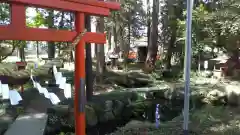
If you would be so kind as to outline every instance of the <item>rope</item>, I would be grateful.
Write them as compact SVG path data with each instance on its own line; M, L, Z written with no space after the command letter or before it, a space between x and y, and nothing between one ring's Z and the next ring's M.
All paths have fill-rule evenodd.
M75 38L72 43L73 49L75 49L75 48L84 35L86 34L87 30L86 29L82 32L78 33L78 34Z
M72 47L70 49L64 50L66 52L70 52L74 50L75 50L76 47L79 42L86 33L88 31L86 29L82 32L78 33L76 37L74 39L72 43Z
M75 38L72 43L72 47L74 48L70 48L72 49L68 51L72 51L71 52L73 56L73 60L75 61L75 56L74 51L77 45L82 38L85 34L87 31L87 29L86 29L82 32L78 33L78 34Z

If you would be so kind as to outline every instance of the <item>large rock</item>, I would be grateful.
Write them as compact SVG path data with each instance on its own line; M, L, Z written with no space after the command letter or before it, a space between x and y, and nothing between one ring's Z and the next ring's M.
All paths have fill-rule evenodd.
M0 46L0 56L6 56L10 54L11 54L12 50L12 46L9 44L1 43Z
M192 135L238 135L239 133L239 110L236 108L232 108L224 106L215 106L207 105L200 109L190 111L189 118L191 120L189 124L189 134ZM140 121L132 121L130 122L125 126L110 134L111 135L183 135L182 131L183 115L181 115L168 122L163 122L161 123L159 128L156 128L156 127L155 123L144 122Z
M112 77L109 77L107 80L107 82L114 84L118 84L117 85L129 88L142 87L147 86L153 82L150 78L146 78L145 76L138 74L137 75L133 74L134 75L116 75Z
M223 91L217 89L213 89L215 90L212 90L206 94L205 98L204 99L205 102L209 104L224 104L226 102L225 99L226 93Z
M240 85L238 84L230 84L225 86L225 90L227 94L227 99L229 104L232 105L240 105Z
M0 64L0 81L1 79L2 83L12 85L20 85L24 84L29 81L31 73L31 69L27 69L18 71L17 69L17 65L14 63L4 63ZM32 71L33 76L36 76L40 78L47 78L52 77L52 73L51 75L50 70L52 67L52 66L56 64L59 65L62 63L60 61L56 62L52 61L54 62L50 62L36 69L34 68L32 69L33 73Z
M54 127L55 129L63 127L67 127L72 128L74 127L75 119L74 114L74 110L73 108L69 108L69 106L65 105L59 105L48 109L48 113L49 117L48 124L49 127ZM86 120L86 124L89 126L93 126L97 124L98 122L98 118L96 113L94 109L90 106L86 105L85 108Z
M95 108L90 107L92 106L87 106L85 107L86 111L86 121L87 125L93 126L97 124L98 122L98 118L96 113L94 109Z
M86 124L89 126L95 126L98 122L98 117L93 107L88 105L85 106L85 111L86 117L85 115L86 119ZM74 114L74 110L72 108L69 112L65 112L65 113L69 113L71 115L67 115L69 116L69 125L74 125L75 119L74 115L72 114ZM57 111L56 113L58 113Z
M104 123L109 121L121 119L124 119L124 117L131 117L133 109L129 106L130 103L135 101L139 98L137 98L137 94L133 92L110 92L112 93L108 93L97 95L93 97L91 102L88 102L85 108L86 119L86 123L88 127L94 126L100 123ZM66 102L62 102L63 105L54 106L54 107L48 109L49 119L51 119L49 126L56 126L60 127L61 126L74 127L75 119L74 115L73 100L69 100ZM56 123L60 123L61 124L56 124Z

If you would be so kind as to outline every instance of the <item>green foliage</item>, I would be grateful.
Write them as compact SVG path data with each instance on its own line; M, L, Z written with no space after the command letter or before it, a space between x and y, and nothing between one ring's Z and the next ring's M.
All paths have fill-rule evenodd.
M37 27L37 28L45 24L44 16L43 13L42 13L38 11L37 10L36 16L32 18L31 17L31 21L27 21L27 25L30 27Z
M240 15L239 17L240 12L239 1L233 0L228 1L222 0L216 0L218 1L214 1L206 3L200 3L194 8L193 13L192 31L193 53L195 55L202 51L204 51L203 50L205 46L223 48L228 50L232 50L236 49L236 45L238 41L239 37L240 27ZM183 21L179 21L179 25L182 32L180 35L179 39L181 39L182 45L185 38L185 26L186 28L185 20L181 20ZM186 15L186 10L184 13L185 17Z
M208 16L208 12L206 9L203 4L201 4L193 10L192 17L192 43L193 43L192 47L193 51L193 55L197 55L199 52L203 51L204 47L204 46L209 45L211 44L212 40L208 42L208 33L206 32L212 32L210 31L206 31L207 27L206 28L206 23L208 23L204 18L207 14ZM186 20L179 20L178 24L182 33L180 33L179 42L180 40L181 44L184 44L186 31ZM186 19L186 11L183 12L183 13Z
M120 36L120 32L122 32L124 33L124 37L127 37L128 35L126 30L129 24L130 24L131 30L131 36L135 38L138 38L142 36L142 31L144 28L145 24L146 14L143 8L143 4L141 0L122 0L121 3L121 10L119 11L112 12L111 17L107 19L106 20L106 24L105 26L107 30L111 30L113 28L111 27L116 27L118 36ZM120 37L117 39L121 39Z
M9 24L10 22L10 17L9 19L10 14L9 5L5 3L0 3L0 24Z

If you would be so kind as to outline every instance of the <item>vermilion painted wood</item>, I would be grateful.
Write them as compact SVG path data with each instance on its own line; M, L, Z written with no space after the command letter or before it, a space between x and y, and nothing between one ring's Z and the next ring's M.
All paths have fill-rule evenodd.
M37 41L48 41L67 42L72 42L75 36L76 37L77 36L77 32L73 31L61 30L48 29L32 28L21 28L17 27L17 28L10 25L6 26L0 26L0 40L18 40ZM85 42L90 43L106 44L106 34L100 33L90 32L86 32L84 36L82 38Z
M48 8L52 8L61 10L74 11L81 12L93 15L106 16L108 16L110 14L110 10L109 9L95 6L87 5L74 2L65 1L61 0L3 0L6 2L16 3L20 4L20 3L25 5L26 6L32 6Z
M84 31L85 27L85 17L84 13L93 14L103 16L109 15L109 9L118 9L118 6L110 5L108 4L104 5L103 3L90 1L84 3L83 0L79 2L74 2L59 0L6 0L7 2L11 2L11 24L7 26L0 26L0 40L22 40L53 41L73 41L77 34ZM85 84L84 85L85 77L85 42L104 44L106 38L105 34L97 33L87 32L83 37L78 44L75 49L75 99L74 103L75 113L75 135L86 135L85 115L85 111L78 108L85 105ZM76 20L75 21L76 32L63 30L43 29L30 28L26 28L25 6L35 6L52 8L64 10L75 11ZM84 100L79 100L83 98ZM3 2L3 0L0 1Z
M82 108L79 108L85 104L83 100L79 99L82 97L84 97L86 96L81 94L85 93L85 90L85 84L81 84L82 80L84 83L85 77L85 44L84 40L80 40L75 49L75 80L75 96L74 101L75 107L75 126L76 124L75 133L77 135L86 135L85 115L85 114L84 110L83 112L78 111ZM75 14L76 18L75 23L76 31L79 33L84 31L85 27L85 15L82 13L77 13Z
M25 17L26 19L25 12L25 7L22 5L15 4L11 4L11 24L7 26L0 26L0 33L4 33L5 34L0 34L0 40L19 40L38 41L65 41L70 42L76 37L77 33L73 31L62 30L46 29L30 28L26 28L26 22ZM101 33L95 33L87 32L83 37L84 41L90 43L106 43L106 35Z
M12 4L11 5L11 25L15 27L17 27L21 26L21 28L25 28L26 26L26 10L24 5Z
M107 8L111 10L120 10L120 7L119 3L113 2L104 2L93 0L63 0L66 1L70 1L83 4L95 6L100 7Z

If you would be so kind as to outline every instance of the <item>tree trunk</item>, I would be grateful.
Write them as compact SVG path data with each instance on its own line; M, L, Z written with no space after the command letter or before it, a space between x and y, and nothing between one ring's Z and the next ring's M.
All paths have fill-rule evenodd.
M97 48L98 44L95 44L94 49L95 54L94 52L94 58L98 59L97 58L98 50L98 46ZM99 30L98 25L98 18L96 17L94 17L94 20L96 23L95 22L96 26L95 28L97 32L98 30L99 32L98 28Z
M21 62L24 62L25 61L25 57L24 46L23 46L19 48L19 55Z
M116 39L118 39L117 30L118 24L117 20L117 16L114 12L113 20L114 18L115 26L113 28L114 44L114 48L117 48L118 44L118 40Z
M146 21L147 25L147 44L149 47L150 42L151 28L151 20L150 5L150 0L148 0L146 1L147 9L147 23ZM146 60L147 56L147 49L146 47L144 51L143 47L140 48L138 48L138 59L140 62L144 62L142 61Z
M66 48L64 47L63 46L64 43L63 42L59 42L55 44L55 49L59 51L57 51L57 55L58 57L61 53L62 48ZM60 20L58 25L58 29L63 29L64 27L64 22L65 12L61 12L61 20ZM56 50L55 53L56 55ZM69 47L68 45L67 47ZM68 53L67 54L68 56Z
M54 28L54 10L49 10L48 13L47 22L48 20L48 28ZM55 46L54 42L48 42L48 58L55 58Z
M176 37L172 32L171 38L167 51L166 62L164 68L165 66L165 70L167 70L171 69L171 60L173 51L173 47L175 42Z
M39 41L36 41L36 46L37 58L39 58ZM36 13L39 13L39 8L36 8Z
M36 48L37 54L37 58L39 58L39 41L36 41Z
M146 5L147 3L147 42L149 46L150 42L150 38L151 28L151 19L150 15L151 17L150 12L150 1L148 0L147 1Z
M85 63L86 69L86 95L87 101L90 101L93 94L93 73L92 64L91 49L91 45L90 43L86 43L86 65ZM85 19L86 23L85 21L85 26L87 30L87 31L91 31L91 23L90 16L86 16Z
M145 62L145 72L150 73L155 69L155 65L156 59L158 48L158 42L157 44L158 38L158 21L159 5L159 0L153 0L153 4L152 21L151 33L150 35L151 39L149 43L148 48L147 58Z
M102 84L103 82L103 73L105 69L105 62L104 49L104 45L98 44L97 47L97 74L96 79L97 83L98 83ZM104 33L104 18L102 17L100 17L97 22L97 28L96 28L97 30L95 31L99 32Z
M172 16L172 19L168 22L170 22L170 26L171 36L170 41L168 45L167 54L166 58L165 69L169 70L170 68L171 70L171 60L173 52L174 46L176 41L177 35L177 26L178 28L177 21L176 11L175 7L171 7L170 12L170 16Z
M70 61L73 62L74 62L74 53L73 52L75 51L71 51L70 54ZM72 13L70 13L70 20L69 24L71 25L71 24L74 20L74 14ZM69 45L69 42L67 42L67 45Z
M123 43L124 43L126 44L123 44L124 48L124 67L125 71L127 71L128 65L128 58L130 46L131 40L131 23L129 20L128 27L128 43L127 43L124 42L124 38L123 37L124 33L122 32L124 32L123 28L121 32L122 34L121 35ZM130 21L130 18L129 19Z
M102 84L103 82L103 75L105 68L105 60L104 45L100 45L100 43L97 47L97 71L96 82ZM102 17L101 16L97 22L97 28L96 28L97 30L95 31L99 32L104 33L104 18ZM103 0L98 0L101 1L105 1Z
M109 28L111 29L108 31L108 51L110 51L112 47L112 32L113 28Z

